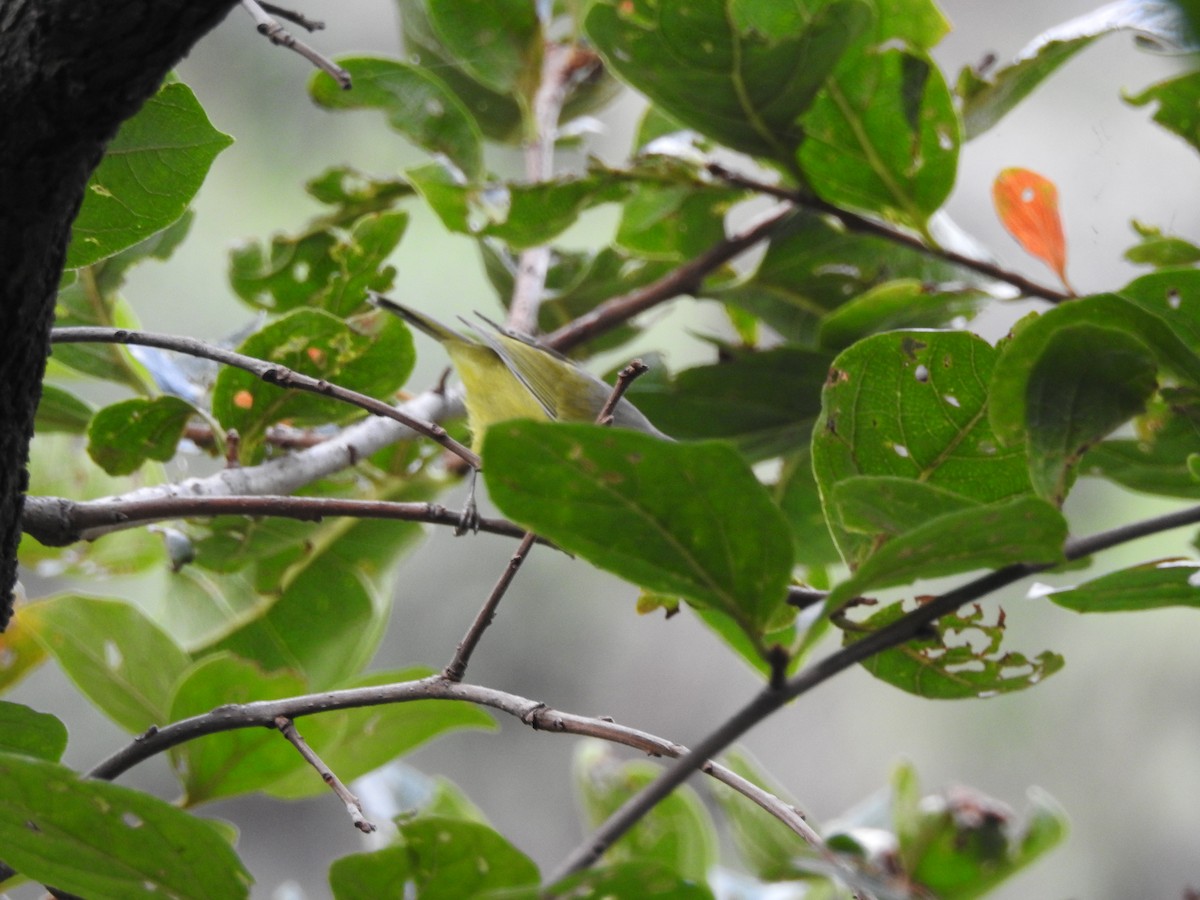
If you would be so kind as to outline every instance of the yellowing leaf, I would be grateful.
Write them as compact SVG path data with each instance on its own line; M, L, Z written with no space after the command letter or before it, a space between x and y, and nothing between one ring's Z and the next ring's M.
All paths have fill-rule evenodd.
M1066 246L1058 206L1057 190L1053 182L1030 170L1019 168L1007 168L998 175L993 186L993 201L1002 224L1026 251L1045 262L1057 275L1067 289L1074 294L1066 277Z

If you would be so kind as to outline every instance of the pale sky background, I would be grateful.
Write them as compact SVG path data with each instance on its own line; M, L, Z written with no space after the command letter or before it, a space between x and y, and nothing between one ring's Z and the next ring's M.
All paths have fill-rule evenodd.
M1024 583L998 597L1008 614L1007 647L1033 654L1049 648L1066 654L1067 667L1035 690L987 701L934 703L900 693L856 669L755 728L745 743L815 822L829 820L882 787L900 759L913 762L928 792L959 783L972 786L1022 811L1029 786L1044 788L1067 808L1074 827L1068 842L992 896L1000 899L1178 897L1187 884L1200 888L1200 675L1194 651L1200 623L1193 610L1164 610L1140 616L1084 618L1026 598ZM171 262L139 268L126 292L147 328L218 338L251 317L226 287L226 251L232 241L298 228L317 207L301 193L302 181L338 161L386 175L420 158L373 113L334 114L315 109L305 94L310 71L300 58L268 46L239 8L179 69L219 127L239 141L218 159L197 203L195 232ZM1031 167L1058 183L1070 251L1069 275L1080 293L1114 289L1139 273L1119 256L1133 241L1132 216L1197 240L1200 167L1194 150L1150 122L1151 110L1126 106L1119 97L1181 71L1182 62L1136 50L1130 37L1118 34L1084 51L990 133L963 148L958 184L947 211L1012 268L1050 283L1053 277L1003 233L991 209L990 182L1007 165ZM708 732L754 693L759 681L685 613L669 621L634 614L634 588L558 555L538 552L521 573L470 669L470 678L579 713L598 714L689 744ZM414 767L453 778L508 837L549 871L582 837L569 787L575 739L536 733L510 720L496 734L453 734L409 758ZM375 667L444 663L513 548L510 542L489 538L455 539L443 531L433 535L401 565L394 618ZM367 847L332 796L294 804L250 797L206 808L240 825L240 851L256 878L255 898L328 898L326 870L333 858ZM471 241L450 235L414 202L412 224L395 258L405 300L444 310L495 309ZM935 53L949 78L992 51L1004 62L1042 30L1099 4L1065 0L955 1L942 4L956 29ZM61 716L72 732L66 762L87 768L125 740L48 665L9 697ZM393 5L376 0L312 3L303 10L330 26L308 40L328 53L397 53L399 21ZM1166 504L1088 484L1068 506L1078 530L1085 534L1168 508ZM605 117L608 130L587 149L614 163L627 153L638 104L629 100ZM1105 554L1093 573L1149 558L1186 552L1190 533L1178 532ZM713 304L677 303L645 346L664 334L721 327ZM125 781L169 798L178 791L162 760L142 767ZM446 363L439 350L420 340L421 370L413 385L429 384ZM601 209L571 232L581 245L613 226L613 214ZM704 345L684 337L669 347L672 367L704 359ZM488 159L494 170L520 165L515 151L500 151Z

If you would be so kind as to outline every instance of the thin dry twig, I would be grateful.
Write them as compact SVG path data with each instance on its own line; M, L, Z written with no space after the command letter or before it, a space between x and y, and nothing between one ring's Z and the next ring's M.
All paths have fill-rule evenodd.
M343 90L349 90L353 84L348 72L326 56L293 36L276 20L271 16L257 0L241 0L242 5L249 13L255 21L257 30L273 44L293 51L335 79Z
M196 339L156 333L104 327L70 327L52 329L51 343L113 343L149 346L211 360L250 372L265 382L283 388L301 390L333 398L380 416L392 419L433 440L474 468L479 468L482 462L475 453L454 439L441 426L415 418L382 401L324 380L302 374L282 365L243 355Z
M298 25L311 33L326 28L324 21L313 20L296 11L265 2L258 3L267 13Z
M373 833L377 827L365 817L360 801L345 785L310 746L296 728L292 718L281 715L274 718L274 725L316 771L333 792L343 803L355 827L363 833Z

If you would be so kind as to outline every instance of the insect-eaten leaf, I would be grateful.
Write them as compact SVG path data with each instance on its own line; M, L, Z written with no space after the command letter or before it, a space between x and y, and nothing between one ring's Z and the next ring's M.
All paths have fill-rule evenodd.
M1047 650L1032 658L1018 652L1001 650L1005 616L1001 611L994 622L987 622L982 608L977 605L967 611L946 615L930 624L928 632L900 646L874 655L863 663L865 669L879 679L912 694L931 699L986 698L1031 687L1063 667L1062 655ZM849 646L863 636L893 623L907 612L903 603L889 604L845 633L844 643Z
M1066 245L1058 205L1058 192L1053 182L1030 170L1022 168L1007 168L998 175L993 185L993 200L998 215L1005 228L1021 245L1025 250L1048 265L1070 293L1074 293L1066 276Z
M716 609L732 617L754 639L759 639L783 607L792 564L790 532L784 517L749 467L731 447L721 443L677 444L632 431L577 424L516 421L491 426L484 443L485 475L491 497L505 514L594 564L654 592L679 595L699 607Z
M150 460L165 462L173 457L187 423L198 412L189 403L176 397L164 396L153 399L134 398L111 405L97 412L89 425L87 451L90 457L110 475L129 475Z

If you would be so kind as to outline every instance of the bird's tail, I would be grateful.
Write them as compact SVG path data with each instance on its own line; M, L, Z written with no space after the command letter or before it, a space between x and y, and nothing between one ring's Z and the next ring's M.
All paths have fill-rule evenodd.
M414 327L440 342L457 342L474 343L474 341L451 328L411 308L396 302L374 291L369 291L369 300L373 305L396 315Z

